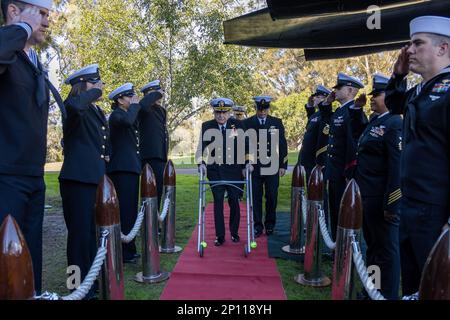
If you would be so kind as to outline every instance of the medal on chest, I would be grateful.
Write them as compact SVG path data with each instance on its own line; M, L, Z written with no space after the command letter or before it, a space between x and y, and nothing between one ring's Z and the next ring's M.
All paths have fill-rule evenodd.
M373 127L370 131L370 135L375 138L383 137L385 133L385 126L381 125L377 127Z

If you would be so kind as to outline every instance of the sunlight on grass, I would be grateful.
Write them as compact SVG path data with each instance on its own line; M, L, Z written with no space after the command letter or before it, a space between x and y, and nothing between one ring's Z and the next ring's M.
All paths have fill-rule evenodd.
M198 177L195 175L177 175L177 193L176 244L184 247L190 238L197 222L198 216L197 210L198 192ZM306 299L329 299L330 295L330 288L318 289L304 287L298 284L293 280L296 275L302 272L302 266L296 262L277 259L277 266L282 278L284 289L289 300ZM126 294L127 299L158 299L162 292L166 283L147 285L140 284L134 281L135 274L141 271L141 264L133 265L125 264L124 271ZM54 173L48 173L45 177L47 188L47 202L58 207L61 215L59 191L58 174ZM278 211L290 212L290 195L291 175L287 175L281 179L278 202ZM163 254L160 257L162 271L172 271L176 264L180 254ZM50 284L43 283L46 290L61 291L61 287L66 279L60 279ZM43 273L56 274L57 272L51 268L57 263L46 263L46 268ZM331 264L325 261L324 266L324 273L331 277ZM59 255L51 255L60 259L65 259L65 252L63 248ZM209 203L212 199L211 192L207 192L207 200ZM140 240L138 237L137 244L140 252ZM296 153L290 157L297 157Z

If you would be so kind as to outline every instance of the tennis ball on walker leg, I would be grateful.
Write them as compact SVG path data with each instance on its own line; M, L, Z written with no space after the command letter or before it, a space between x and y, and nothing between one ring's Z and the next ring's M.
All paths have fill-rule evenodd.
M257 243L255 242L251 242L251 245L250 245L252 249L258 248L257 247Z
M205 248L207 247L207 243L204 241L202 241L201 244L202 247Z

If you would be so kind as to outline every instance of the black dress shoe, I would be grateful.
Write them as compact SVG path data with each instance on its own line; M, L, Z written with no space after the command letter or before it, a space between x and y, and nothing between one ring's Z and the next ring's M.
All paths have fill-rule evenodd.
M239 235L233 235L235 236L231 236L231 237L232 242L236 242L235 243L240 241L240 239Z
M274 230L273 232L273 229L269 228L267 229L266 227L266 235L270 235L273 234Z
M255 233L254 237L257 238L261 236L262 235L262 231L255 231Z
M133 257L136 259L139 259L141 256L141 254L137 253L135 253Z
M214 244L216 246L221 246L225 241L225 239L221 237L217 238L216 237Z
M133 264L137 264L137 259L133 257L134 258L124 259L123 258L123 263Z

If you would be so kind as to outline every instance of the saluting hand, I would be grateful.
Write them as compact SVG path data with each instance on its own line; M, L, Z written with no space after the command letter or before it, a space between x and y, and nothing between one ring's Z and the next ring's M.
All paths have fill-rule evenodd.
M359 108L363 108L366 105L367 101L366 95L364 93L360 95L355 101L355 107Z
M333 92L330 93L324 103L325 105L329 105L333 103L334 102L336 98L336 94L334 90Z
M12 18L12 23L24 22L30 25L33 31L33 32L40 29L42 21L42 17L38 8L34 6L29 6L20 12L20 14Z
M409 45L405 45L401 50L396 62L395 61L393 73L397 75L407 75L409 72L409 55L410 55L407 51L409 47Z
M99 89L103 91L105 84L104 85L103 81L100 81L96 83L93 85L93 88Z
M314 107L314 101L313 97L314 98L312 94L308 99L307 106L310 107Z
M139 97L137 95L133 95L130 100L130 103L133 104L138 104L139 102Z

